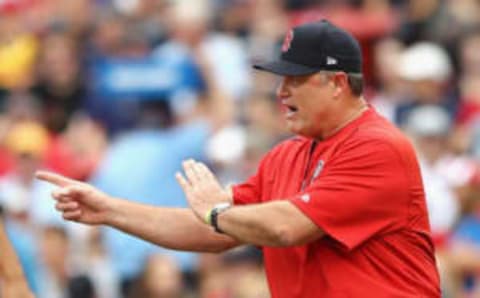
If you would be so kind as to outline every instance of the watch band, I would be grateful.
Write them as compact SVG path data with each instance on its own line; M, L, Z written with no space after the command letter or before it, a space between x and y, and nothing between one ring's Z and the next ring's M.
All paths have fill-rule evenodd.
M210 213L210 217L208 221L217 233L223 233L225 232L221 230L218 225L218 216L223 212L232 207L232 204L228 202L224 202L216 205L211 209Z

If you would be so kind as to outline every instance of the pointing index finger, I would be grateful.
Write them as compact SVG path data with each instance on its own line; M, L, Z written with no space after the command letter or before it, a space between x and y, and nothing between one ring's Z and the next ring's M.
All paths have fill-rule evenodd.
M76 181L72 179L70 179L61 175L50 172L44 171L37 171L35 175L36 178L40 180L45 181L58 186L62 187L74 184Z

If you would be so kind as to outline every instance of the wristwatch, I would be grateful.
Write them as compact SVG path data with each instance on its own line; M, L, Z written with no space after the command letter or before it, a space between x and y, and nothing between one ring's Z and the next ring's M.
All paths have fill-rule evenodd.
M230 202L223 202L215 205L208 214L207 224L208 222L214 229L217 233L225 233L219 228L218 223L218 216L223 212L227 210L233 206Z

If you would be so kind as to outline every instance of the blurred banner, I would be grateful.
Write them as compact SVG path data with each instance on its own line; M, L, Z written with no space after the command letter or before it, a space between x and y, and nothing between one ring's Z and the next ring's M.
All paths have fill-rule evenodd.
M94 95L102 98L115 99L135 98L139 100L166 99L171 98L180 93L197 93L203 89L203 81L196 65L190 59L181 59L172 61L171 59L162 59L162 57L155 56L138 59L128 59L124 58L112 59L102 59L95 61L91 69L92 81L91 89Z

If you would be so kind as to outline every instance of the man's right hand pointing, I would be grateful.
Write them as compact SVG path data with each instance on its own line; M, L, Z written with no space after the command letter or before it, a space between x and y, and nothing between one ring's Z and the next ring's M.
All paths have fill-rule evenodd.
M36 178L60 187L52 192L52 197L57 201L55 208L62 213L63 219L94 225L105 224L114 199L110 197L88 184L73 180L58 174L42 171L36 172Z

